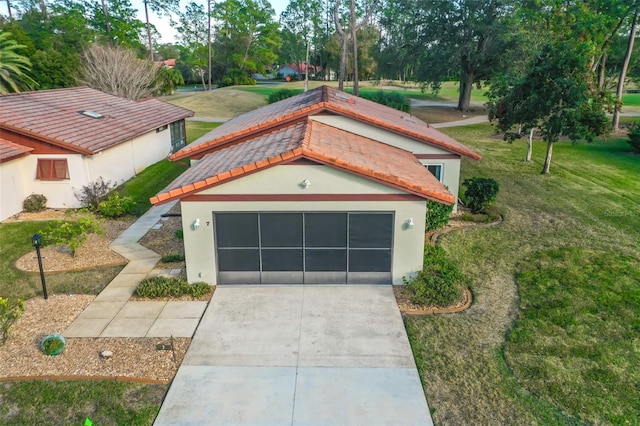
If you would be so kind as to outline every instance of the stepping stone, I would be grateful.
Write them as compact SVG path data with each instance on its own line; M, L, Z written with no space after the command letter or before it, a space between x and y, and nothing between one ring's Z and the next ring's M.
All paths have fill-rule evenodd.
M160 227L161 229L163 225L162 223L158 223L154 225L151 228L151 229L156 230L160 229Z
M181 272L181 268L177 268L179 269L171 269L169 273L171 275L176 276L174 275L179 275Z

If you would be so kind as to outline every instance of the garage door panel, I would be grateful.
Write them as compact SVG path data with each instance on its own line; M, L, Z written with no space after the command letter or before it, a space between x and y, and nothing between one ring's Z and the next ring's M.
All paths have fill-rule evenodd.
M261 275L261 284L299 284L303 283L304 277L304 273L301 271L263 271Z
M364 284L368 285L373 284L391 284L391 276L390 272L350 272L348 275L347 284Z
M218 247L259 247L258 230L258 213L220 213L215 215L216 242Z
M359 250L355 249L349 251L349 272L389 272L391 268L391 250Z
M262 271L303 271L303 249L262 249Z
M305 271L314 272L325 271L342 272L346 272L347 268L347 249L305 249Z
M260 254L259 249L230 249L220 248L218 251L218 266L220 271L260 271Z
M220 271L218 276L218 280L220 284L261 284L261 273L258 271Z
M333 272L329 271L325 272L312 272L306 271L304 274L304 284L345 284L347 281L347 272Z
M261 243L262 247L302 247L303 243L303 215L300 213L260 213L260 229Z
M349 215L349 247L354 248L385 248L392 247L393 229L393 214L359 214L353 213Z
M305 226L305 247L347 247L347 213L306 213L304 218Z

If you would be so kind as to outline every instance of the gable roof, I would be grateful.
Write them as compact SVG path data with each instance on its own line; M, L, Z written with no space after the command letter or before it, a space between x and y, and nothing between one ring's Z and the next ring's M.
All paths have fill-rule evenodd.
M154 99L132 101L86 87L71 88L17 93L0 96L0 129L6 129L84 154L93 154L130 140L155 129L193 115L192 111Z
M188 157L196 158L224 145L237 142L258 132L262 132L321 113L331 113L348 117L413 139L426 144L436 146L454 153L480 160L480 155L412 115L326 86L321 87L237 116L169 157L174 161Z
M404 191L426 199L431 199L447 204L455 203L455 198L441 184L410 152L375 141L307 118L307 119L246 140L242 143L229 146L208 154L179 177L160 193L151 199L152 203L159 204L178 199L251 173L281 164L285 164L301 158L342 170Z
M7 140L0 137L0 163L8 161L26 155L34 149L32 148L17 144Z

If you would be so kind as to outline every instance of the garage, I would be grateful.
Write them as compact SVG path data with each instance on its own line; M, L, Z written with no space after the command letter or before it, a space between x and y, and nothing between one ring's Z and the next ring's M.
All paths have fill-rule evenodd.
M379 212L365 211L335 212L318 211L300 212L279 212L225 212L213 213L213 236L216 248L217 280L219 284L371 284L391 284L392 278L394 227L394 212L384 211Z

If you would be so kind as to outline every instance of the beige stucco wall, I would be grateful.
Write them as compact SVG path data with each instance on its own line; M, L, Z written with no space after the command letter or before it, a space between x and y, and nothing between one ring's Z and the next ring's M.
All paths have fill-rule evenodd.
M54 208L73 208L81 206L75 197L74 192L86 184L86 177L83 156L79 154L53 155L43 155L29 155L25 164L24 180L27 193L25 196L32 193L41 194L47 196L47 207ZM69 174L69 180L40 180L36 179L37 167L37 158L52 159L67 159Z
M359 135L390 145L409 151L415 154L450 154L450 152L436 146L428 145L400 135L352 119L347 117L330 115L314 115L309 118L350 132ZM407 123L409 130L411 123Z
M28 157L22 157L4 163L0 163L0 221L22 211L22 204L27 195L29 195L25 186L25 172L27 169Z
M443 178L442 182L455 197L458 198L460 174L460 159L420 159L419 161L426 166L427 165L443 165Z
M280 165L247 176L216 187L205 190L199 194L332 194L397 194L403 192L394 188L347 173L329 166L319 165ZM304 190L301 185L304 180L309 180L311 185Z
M409 201L287 201L283 202L275 201L266 202L248 201L237 202L199 201L182 202L182 218L188 279L191 283L201 281L216 284L216 270L213 225L213 212L232 212L299 211L303 212L326 211L371 211L386 212L391 211L395 213L394 246L392 269L392 280L394 284L402 284L402 277L413 274L422 268L424 241L426 204L424 200ZM282 165L254 174L202 192L200 194L324 194L332 193L349 194L396 194L401 192L383 185L325 166L303 165ZM305 179L311 180L311 186L305 189L297 185ZM409 218L413 218L414 226L411 230L403 226ZM200 228L194 231L191 226L196 219L200 219Z

